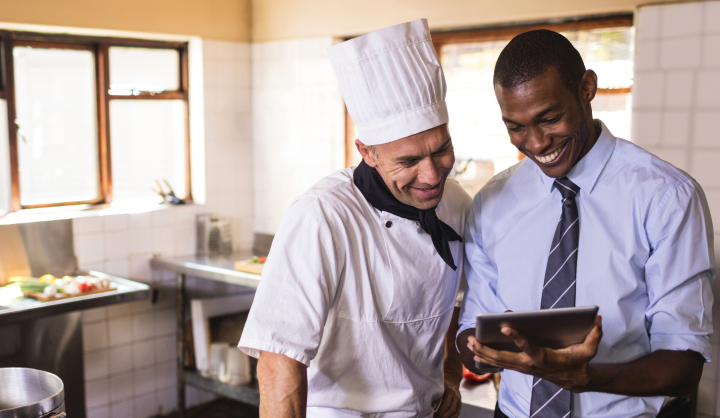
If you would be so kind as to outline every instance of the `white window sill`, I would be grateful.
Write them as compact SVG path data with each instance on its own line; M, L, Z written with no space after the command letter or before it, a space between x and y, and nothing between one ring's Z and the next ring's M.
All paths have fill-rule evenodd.
M70 219L95 216L103 216L121 214L143 213L169 209L174 207L195 205L194 203L190 203L183 205L173 205L165 203L146 203L142 204L138 204L114 206L110 205L81 205L56 207L33 209L26 209L11 213L0 217L0 225L16 224L57 220Z

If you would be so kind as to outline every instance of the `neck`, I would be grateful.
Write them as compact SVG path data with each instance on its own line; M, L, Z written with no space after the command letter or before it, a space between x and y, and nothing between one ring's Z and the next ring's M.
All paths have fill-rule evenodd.
M598 140L602 130L602 129L598 122L597 124L591 117L588 126L589 126L588 139L583 148L577 160L573 166L577 164L584 156L588 154Z

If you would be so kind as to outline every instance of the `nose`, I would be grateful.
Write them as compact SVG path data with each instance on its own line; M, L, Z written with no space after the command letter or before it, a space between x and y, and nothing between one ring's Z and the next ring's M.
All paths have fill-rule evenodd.
M535 154L542 154L550 147L552 143L552 139L544 134L543 130L540 127L534 126L527 128L527 135L525 148L529 151Z
M418 165L418 173L417 180L421 183L433 187L439 183L442 177L442 172L436 161L432 158L424 158Z

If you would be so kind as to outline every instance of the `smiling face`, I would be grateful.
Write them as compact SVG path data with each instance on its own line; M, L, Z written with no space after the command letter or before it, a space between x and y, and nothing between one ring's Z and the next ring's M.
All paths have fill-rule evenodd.
M356 139L356 145L366 164L377 169L385 183L393 194L399 201L422 210L433 208L439 203L442 197L446 180L453 167L455 160L453 147L446 123L439 126L417 134L371 148Z
M597 77L592 70L586 71L579 86L579 98L565 87L556 68L550 68L533 79L514 87L504 88L496 83L495 92L511 142L520 151L536 163L545 175L556 178L565 176L580 159L590 151L600 133L594 125L590 103L594 97L597 87Z

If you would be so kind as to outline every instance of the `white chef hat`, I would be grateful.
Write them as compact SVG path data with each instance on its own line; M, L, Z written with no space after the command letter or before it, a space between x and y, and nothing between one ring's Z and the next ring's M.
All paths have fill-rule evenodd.
M378 145L394 141L424 131L448 122L448 115L445 101L446 85L442 68L432 42L426 19L418 19L379 30L330 47L328 51L336 71L343 97L350 115L357 127L359 139L366 145Z

